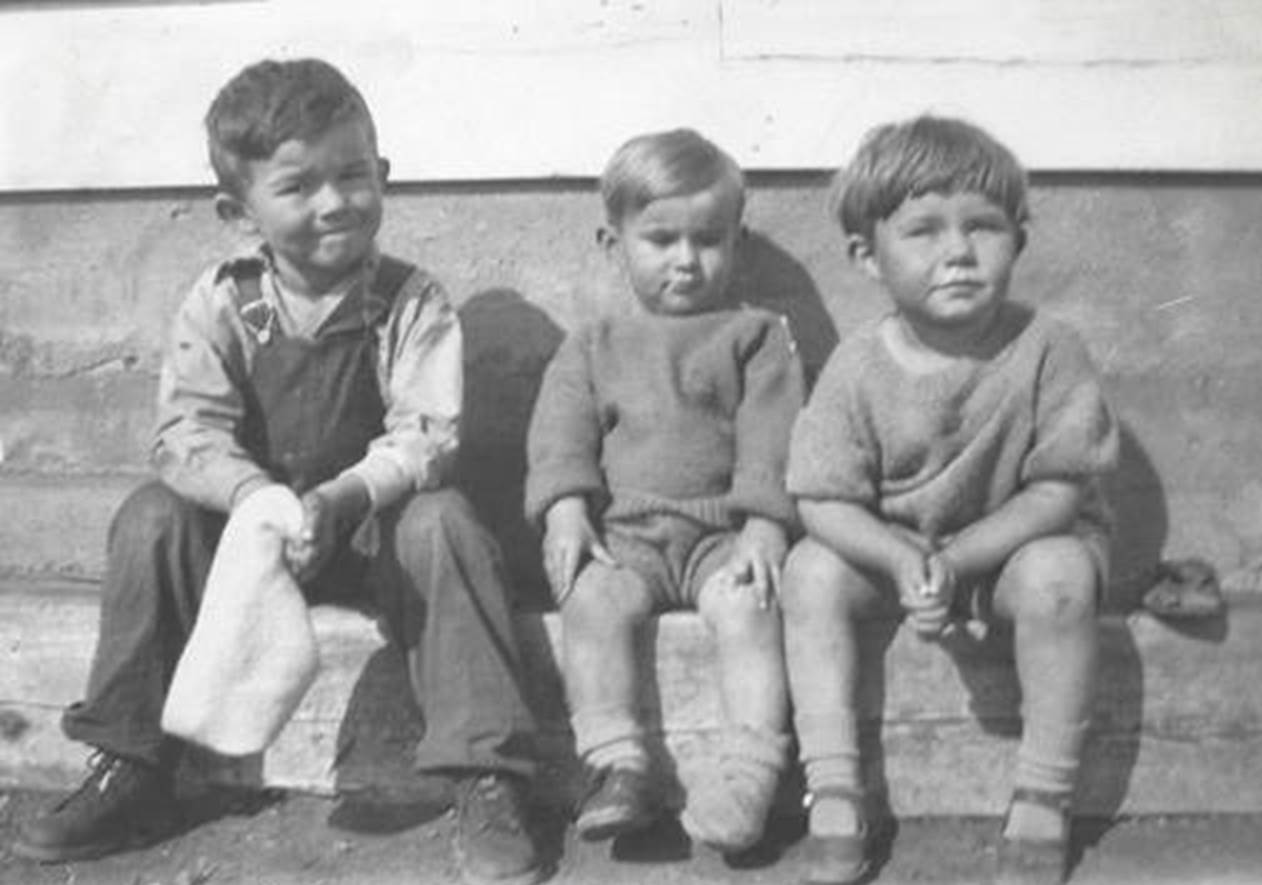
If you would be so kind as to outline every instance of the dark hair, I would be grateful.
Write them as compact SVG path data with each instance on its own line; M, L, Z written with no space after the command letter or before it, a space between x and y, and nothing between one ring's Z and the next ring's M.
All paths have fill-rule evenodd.
M692 194L707 189L721 181L729 182L737 194L738 216L744 205L744 176L738 164L724 151L692 129L680 128L667 131L644 134L631 139L618 148L605 167L600 183L607 219L612 224L619 224L628 213L637 212L656 199Z
M310 58L285 61L265 60L247 66L225 84L212 102L205 118L210 161L221 187L237 194L244 184L243 162L268 159L282 143L291 139L308 140L349 119L361 119L367 124L370 140L375 146L376 134L371 114L361 94L337 68L322 60Z
M1011 151L980 127L959 119L923 115L907 121L879 126L866 133L851 163L834 178L831 207L845 234L872 237L876 222L889 217L907 198L932 193L978 192L1002 208L1017 227L1023 227L1029 219L1027 173Z

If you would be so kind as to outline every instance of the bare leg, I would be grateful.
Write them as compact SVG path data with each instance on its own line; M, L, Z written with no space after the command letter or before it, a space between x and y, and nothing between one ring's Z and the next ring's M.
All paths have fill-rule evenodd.
M1087 547L1078 538L1064 536L1034 540L1016 552L1005 566L996 585L995 614L1014 623L1017 674L1023 697L1023 733L1018 755L1016 786L1062 795L1068 800L1072 792L1091 709L1098 652L1096 611L1097 571ZM1058 840L1066 837L1067 818L1049 807L1020 801L1013 806L1005 836Z
M719 753L718 776L691 788L681 821L692 837L723 851L740 851L753 845L761 838L782 771L786 768L789 739L785 732L788 706L780 615L773 606L762 607L760 598L749 585L711 579L703 584L697 596L698 609L716 639L724 726Z
M860 664L857 626L862 619L880 614L892 604L868 575L848 565L830 549L808 537L795 545L786 562L781 594L783 608L787 669L797 731L809 789L814 793L832 788L855 793L862 792L863 782L859 753L857 719L857 692ZM842 802L819 802L811 810L811 832L816 835L843 835L857 832L861 824L854 804Z
M649 588L635 571L592 562L584 568L562 609L563 655L566 687L579 756L599 769L615 763L643 771L648 767L638 712L637 641L639 630L654 609Z
M698 599L698 611L716 639L719 668L720 691L724 720L728 724L779 733L785 729L788 705L782 630L779 612L773 607L761 608L750 586L710 582L703 587Z

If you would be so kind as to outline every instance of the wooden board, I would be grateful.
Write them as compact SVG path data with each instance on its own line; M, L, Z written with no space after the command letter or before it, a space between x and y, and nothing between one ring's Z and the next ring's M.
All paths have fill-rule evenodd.
M339 65L360 85L376 115L382 144L398 181L473 180L597 175L616 144L639 131L689 124L712 135L750 169L830 168L842 161L868 126L926 109L967 115L996 130L1034 169L1262 170L1262 119L1254 110L1262 82L1262 6L1244 0L1120 0L1107 3L988 0L910 0L876 5L860 0L553 0L547 3L393 3L364 0L350 16L342 2L234 2L129 6L77 4L0 9L0 128L0 190L129 188L210 184L200 120L218 87L245 64L266 57L322 56Z
M1262 603L1255 597L1236 599L1228 620L1188 635L1145 616L1105 618L1099 694L1080 795L1081 810L1101 814L1163 812L1262 812L1262 787L1255 775L1262 765L1262 684L1255 678L1262 655ZM1006 798L1017 732L1015 680L1003 643L960 647L953 656L900 630L888 641L874 634L864 652L870 668L884 662L884 681L863 694L864 736L871 784L887 787L892 808L903 815L996 814ZM372 621L353 613L323 607L315 612L325 669L294 718L265 758L209 767L216 778L321 792L389 786L407 778L409 752L424 725L408 697L398 654L384 645ZM95 638L95 602L90 592L11 585L0 596L0 784L48 787L68 787L80 777L85 751L59 735L59 710L80 695ZM662 725L662 751L675 761L684 787L707 774L717 720L712 648L699 619L687 613L663 616L645 649L645 664L654 659L656 680L644 697ZM559 801L576 787L555 656L560 624L556 616L523 615L518 618L535 706L541 716L553 797Z

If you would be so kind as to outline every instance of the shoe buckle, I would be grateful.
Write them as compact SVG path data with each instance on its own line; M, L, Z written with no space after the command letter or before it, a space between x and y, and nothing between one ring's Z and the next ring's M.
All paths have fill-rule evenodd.
M103 767L100 778L97 782L96 787L97 791L101 794L105 794L114 778L118 768L117 764L111 760Z

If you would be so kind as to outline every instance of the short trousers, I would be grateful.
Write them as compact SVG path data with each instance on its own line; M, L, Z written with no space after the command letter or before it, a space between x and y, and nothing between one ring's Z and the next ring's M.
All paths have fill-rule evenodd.
M658 610L695 609L700 590L711 575L729 559L736 535L735 531L718 529L686 517L665 513L652 513L606 522L605 527L605 544L621 567L629 568L644 580ZM608 568L599 563L590 563L587 568L597 567Z

